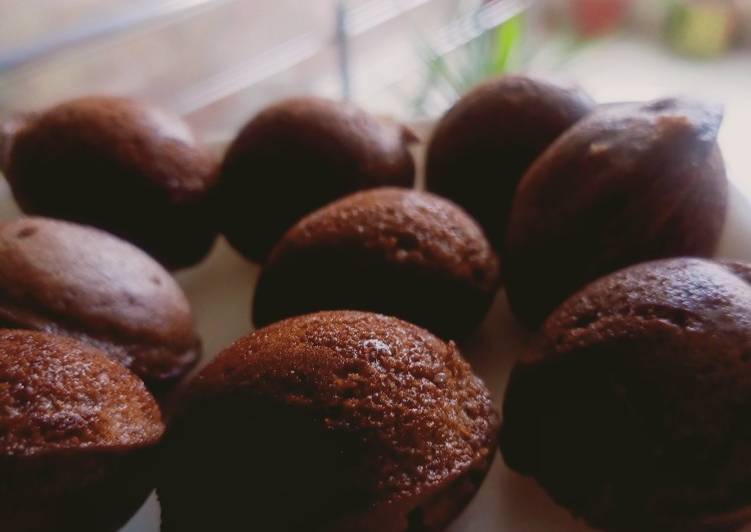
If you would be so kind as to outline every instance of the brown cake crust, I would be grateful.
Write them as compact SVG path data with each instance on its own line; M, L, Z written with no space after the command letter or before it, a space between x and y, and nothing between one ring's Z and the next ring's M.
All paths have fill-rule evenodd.
M255 292L253 319L258 326L287 317L324 309L354 309L374 311L396 316L418 324L446 338L464 337L481 321L490 305L498 284L498 261L478 225L460 208L448 201L429 193L396 188L380 188L351 195L312 213L290 229L271 254L263 270ZM436 304L437 296L446 304Z
M276 437L269 448L282 455L281 462L299 460L302 465L285 471L271 470L283 486L292 486L281 516L262 506L241 509L243 514L250 512L263 530L356 530L405 531L440 530L457 514L477 489L491 463L497 421L487 389L471 371L453 343L445 343L423 329L396 319L369 313L340 311L316 313L279 322L241 339L220 354L191 384L186 409L176 424L167 453L172 456L189 455L209 441L243 441L238 446L248 452L227 459L238 475L259 470L258 460L279 460L247 443L247 438L259 440L267 427L251 424L262 417L226 424L222 434L205 433L210 427L196 424L221 415L221 407L243 403L242 413L260 407L275 414L268 419L296 419L294 426L284 425L296 441L287 457L288 439ZM181 521L179 514L198 505L205 494L199 494L193 504L187 504L196 487L186 484L186 476L169 476L159 492L164 508L166 530L183 530L187 522L200 522L200 514ZM272 482L263 474L246 482L244 497L254 500L274 497L262 493ZM233 519L240 509L215 507L198 511ZM206 470L226 477L227 489L231 489L233 473L210 463ZM319 470L310 461L326 463L333 454L331 470ZM227 503L222 493L219 504Z
M590 281L624 267L644 261L675 256L712 256L724 224L727 210L727 181L716 138L722 115L718 108L686 100L667 99L643 104L619 105L593 113L566 132L534 163L519 185L513 204L504 259L504 271L508 297L514 314L528 325L537 326L565 299Z
M416 168L408 146L416 140L412 132L400 124L373 116L352 105L314 97L299 97L280 101L264 109L245 126L229 148L222 165L220 182L215 193L216 216L221 220L223 234L236 249L252 260L262 261L288 228L304 216L328 203L357 190L382 186L413 186Z
M0 330L0 526L1 530L31 532L57 530L114 531L126 521L145 499L154 484L149 475L151 453L163 435L164 427L158 405L137 377L97 349L65 337L32 331Z
M14 196L24 212L68 220L99 227L134 243L169 267L183 267L199 261L209 250L217 231L206 210L204 199L216 180L216 159L202 147L184 122L160 110L125 98L90 96L65 102L28 118L25 126L15 128L5 168Z
M172 382L186 373L195 363L200 353L200 343L188 301L178 284L158 263L130 244L97 229L49 219L31 217L18 219L0 224L0 323L7 327L50 331L73 337L98 347L145 379L152 386Z
M554 499L597 527L610 530L683 531L734 530L750 521L745 509L751 500L751 434L746 423L751 407L751 286L751 265L682 258L636 265L594 282L560 306L543 325L541 345L527 354L513 371L505 402L500 446L510 467L537 479Z
M578 88L561 86L539 79L514 75L506 75L480 84L462 97L439 121L430 140L427 153L426 185L429 190L451 199L464 208L480 223L494 246L499 250L503 248L508 218L515 189L524 174L538 156L561 134L594 108L592 99Z

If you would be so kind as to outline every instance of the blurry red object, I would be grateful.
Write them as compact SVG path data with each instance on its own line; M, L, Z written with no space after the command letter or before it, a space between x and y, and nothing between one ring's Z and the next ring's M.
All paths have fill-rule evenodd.
M603 34L617 29L622 22L626 14L629 0L571 0L572 12L577 31L582 35L587 37L591 37Z

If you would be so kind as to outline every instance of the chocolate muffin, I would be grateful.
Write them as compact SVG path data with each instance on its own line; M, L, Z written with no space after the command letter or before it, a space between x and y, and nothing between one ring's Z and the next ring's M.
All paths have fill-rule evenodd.
M557 502L602 530L671 532L738 530L751 521L751 433L747 421L751 413L751 264L679 258L640 264L595 281L561 305L544 323L540 345L527 354L514 368L506 395L500 445L507 464L518 472L534 477Z
M377 118L352 105L319 98L305 97L284 100L265 108L243 128L228 150L222 166L220 181L215 194L216 216L220 219L223 232L233 247L252 260L262 261L288 228L308 213L354 191L381 186L413 186L416 167L408 148L416 139L403 125Z
M411 532L440 530L459 513L478 488L491 464L498 421L486 387L471 371L453 343L445 343L424 330L397 319L369 313L340 311L319 313L284 320L238 340L215 359L189 386L182 411L169 431L163 460L167 468L158 488L165 531L223 530Z
M0 224L0 327L41 330L66 335L96 346L143 378L150 387L159 389L184 375L195 363L200 353L200 344L189 304L183 292L171 276L151 258L130 244L97 229L43 218L22 218Z
M212 220L207 214L204 200L216 177L216 160L197 141L186 124L162 111L128 99L111 97L85 97L63 103L37 115L28 115L24 126L16 124L5 165L5 172L16 200L24 212L68 220L102 228L136 244L167 266L177 268L197 263L209 251L217 232Z
M667 99L643 104L614 106L594 113L563 134L535 163L519 185L513 204L504 259L504 272L508 298L515 316L535 327L563 300L590 281L626 266L649 260L674 256L712 256L726 218L728 187L721 155L716 140L721 118L720 109L690 101Z
M536 158L561 134L593 109L594 103L580 88L564 87L534 78L508 75L485 82L464 95L444 116L438 123L428 146L426 176L427 189L457 202L480 222L491 242L498 250L502 249L514 191L525 172Z
M115 532L139 508L153 487L153 479L150 475L155 447L163 435L164 428L157 404L137 377L94 347L60 336L32 331L0 330L0 529L7 532L49 532L54 531Z
M418 324L446 338L460 338L467 335L484 317L492 301L498 282L498 262L480 227L461 209L448 201L428 193L396 188L382 188L357 193L326 206L298 222L275 247L262 271L254 296L253 318L256 325L264 325L286 317L318 310L352 309L373 311L396 316Z

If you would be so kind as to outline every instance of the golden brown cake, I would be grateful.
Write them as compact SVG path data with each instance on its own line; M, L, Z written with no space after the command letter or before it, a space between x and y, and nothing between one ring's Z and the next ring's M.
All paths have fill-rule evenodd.
M473 374L453 343L445 343L421 328L393 318L368 313L339 311L318 313L289 319L259 330L225 349L189 386L182 410L170 431L164 454L165 473L158 490L163 510L163 530L180 532L214 530L418 532L442 530L476 492L492 461L497 422L486 387Z
M461 209L449 201L429 193L396 188L380 188L351 195L320 209L297 223L276 246L264 267L255 292L253 318L256 325L264 325L283 318L318 310L351 309L373 311L395 316L423 326L445 338L453 339L465 337L484 317L493 299L498 283L498 262L480 227Z
M113 532L125 523L143 502L153 487L153 453L163 434L164 428L158 406L137 377L94 347L58 335L22 330L0 330L0 530L7 532L55 532L60 531Z

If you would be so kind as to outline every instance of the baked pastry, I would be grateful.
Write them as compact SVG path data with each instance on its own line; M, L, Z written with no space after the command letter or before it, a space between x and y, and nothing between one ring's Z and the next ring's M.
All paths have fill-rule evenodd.
M0 330L0 529L7 532L49 532L56 531L113 532L125 523L144 501L154 486L152 477L154 450L163 435L164 427L157 404L137 377L96 348L62 336L32 331Z
M166 470L158 488L165 531L246 530L281 531L347 531L382 532L442 530L476 492L491 463L498 421L486 387L471 371L453 343L446 343L422 329L397 319L369 313L340 311L316 313L279 322L242 338L219 355L190 385L182 408L168 434L163 460Z
M514 75L508 75L482 83L463 96L439 121L434 131L427 150L426 184L429 190L453 200L478 220L496 249L502 249L506 234L506 228L514 192L521 178L534 161L552 142L577 121L593 110L594 102L582 90L572 87L564 87L538 79Z
M537 479L553 499L601 530L675 532L738 530L750 522L751 438L746 421L751 413L751 265L686 258L676 258L636 265L593 282L558 308L543 325L541 344L522 358L513 371L506 395L500 444L506 463L514 470Z
M72 337L96 346L143 378L150 387L159 389L183 376L195 363L200 353L200 343L188 301L178 284L158 263L130 244L99 230L66 222L31 217L0 223L0 326L48 331Z
M402 125L375 117L352 105L314 97L302 97L280 101L264 109L245 126L231 145L222 164L220 181L215 194L216 216L221 222L222 231L232 246L252 260L262 261L287 229L308 213L351 192L381 186L413 186L416 168L408 146L417 139Z
M648 260L677 256L712 256L726 218L728 186L721 155L716 140L722 114L718 108L684 100L668 99L641 104L614 106L594 113L564 133L535 163L520 183L513 203L504 258L504 272L508 298L515 316L535 327L563 300L590 281L624 267Z
M216 159L198 143L186 123L157 109L123 98L97 96L80 98L63 103L35 115L27 115L25 125L15 124L4 169L15 198L24 212L68 220L102 228L136 244L167 266L176 268L192 265L205 256L210 248L217 232L211 216L207 214L204 200L216 177Z
M318 310L352 309L379 312L414 322L446 338L460 338L467 335L484 317L493 299L498 283L498 262L480 227L461 209L447 200L428 193L396 188L382 188L357 193L333 203L309 215L295 225L275 247L263 269L254 296L253 318L256 325L264 325L283 318Z

